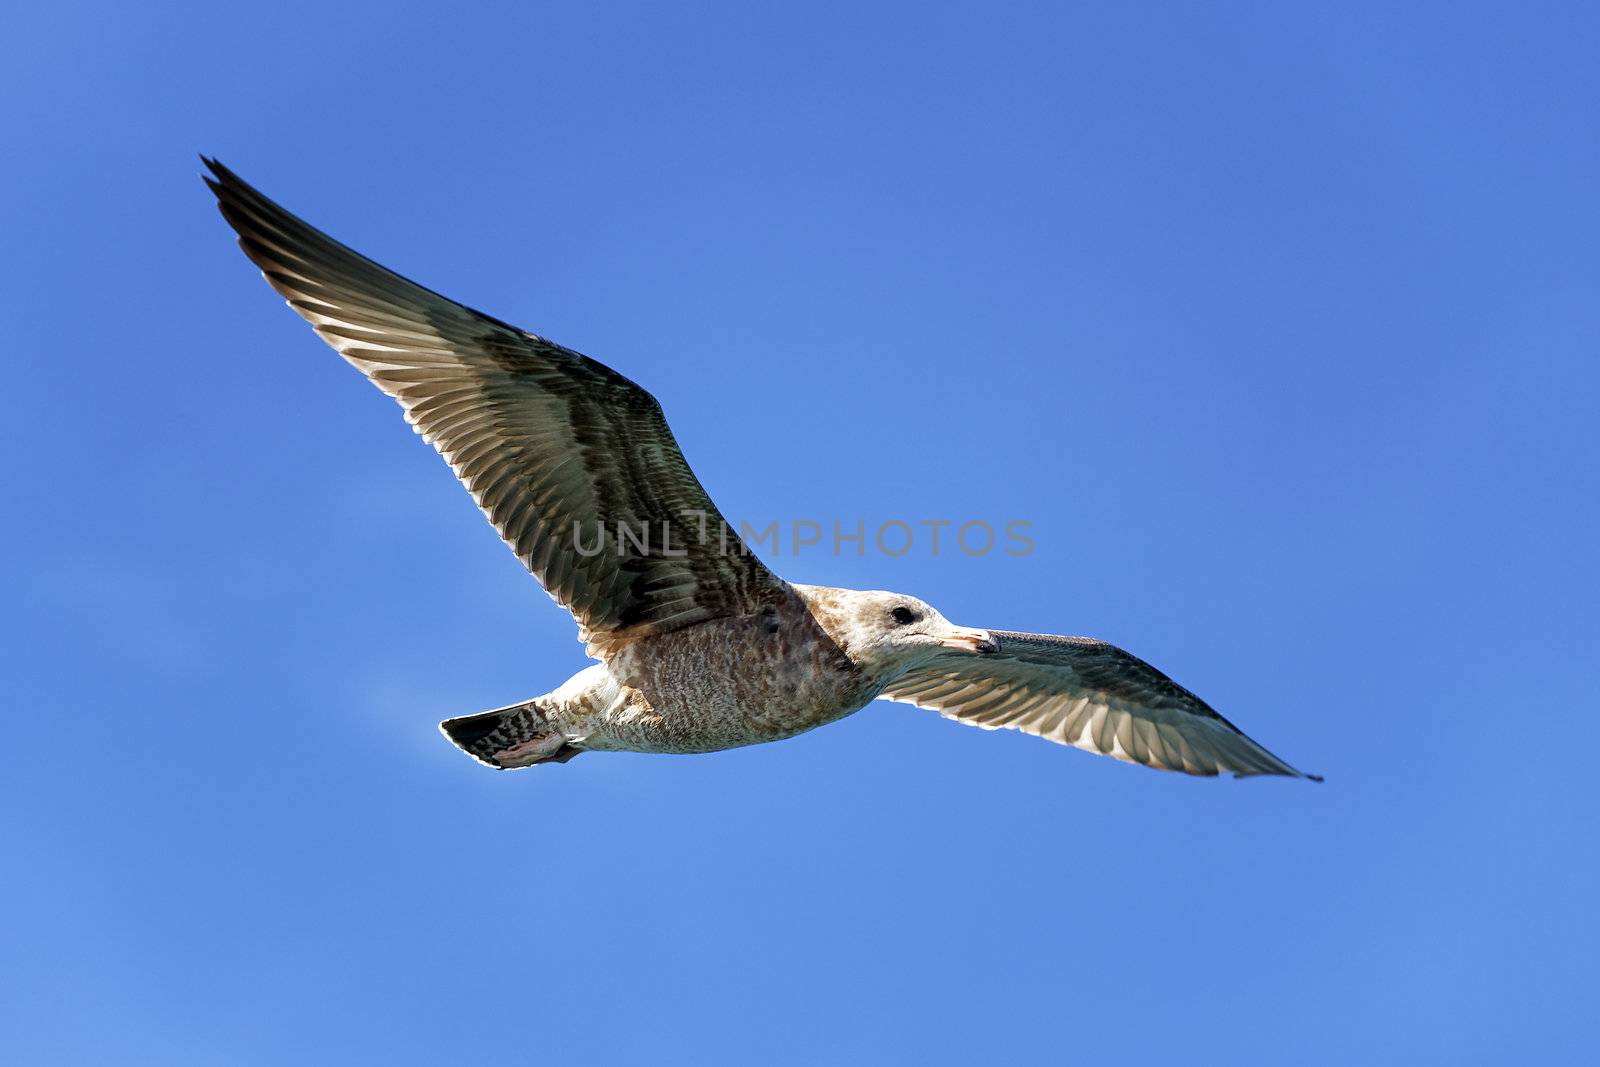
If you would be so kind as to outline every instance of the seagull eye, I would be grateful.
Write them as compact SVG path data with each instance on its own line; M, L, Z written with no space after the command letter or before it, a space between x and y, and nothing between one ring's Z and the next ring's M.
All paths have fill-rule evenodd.
M890 613L894 621L900 625L908 625L917 621L918 615L909 608L902 606L894 608Z

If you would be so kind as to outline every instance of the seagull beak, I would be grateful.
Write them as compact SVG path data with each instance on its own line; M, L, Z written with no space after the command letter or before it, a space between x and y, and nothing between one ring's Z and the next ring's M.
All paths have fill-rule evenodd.
M940 639L940 644L944 647L960 651L983 653L993 653L999 651L999 644L987 630L960 627L952 627L951 631Z

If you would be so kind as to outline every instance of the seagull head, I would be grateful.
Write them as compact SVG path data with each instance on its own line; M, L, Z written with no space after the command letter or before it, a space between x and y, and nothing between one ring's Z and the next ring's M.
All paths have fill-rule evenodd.
M998 651L998 643L989 631L956 625L923 600L910 595L885 591L867 591L820 587L799 587L813 613L828 633L857 664L885 668L895 672L921 664L942 652L955 651L984 656Z

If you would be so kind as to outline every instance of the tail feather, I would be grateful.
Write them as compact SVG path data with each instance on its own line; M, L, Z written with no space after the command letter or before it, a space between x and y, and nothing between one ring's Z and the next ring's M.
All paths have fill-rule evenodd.
M545 714L533 700L496 710L444 720L439 727L450 741L480 763L498 769L514 769L541 763L562 763L577 755L580 750L568 743L566 736L551 724Z

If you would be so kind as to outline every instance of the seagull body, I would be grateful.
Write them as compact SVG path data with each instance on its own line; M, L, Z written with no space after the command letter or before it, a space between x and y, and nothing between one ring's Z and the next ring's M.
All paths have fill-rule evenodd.
M455 745L483 764L503 770L565 761L583 751L707 752L788 738L851 714L881 696L922 706L984 729L1015 729L1132 763L1198 775L1303 775L1265 750L1195 696L1140 659L1098 640L956 626L922 600L904 594L788 584L749 552L717 511L680 452L653 396L599 362L438 295L368 260L285 211L214 160L206 160L220 210L266 278L335 350L402 406L407 421L441 453L502 537L556 601L572 612L594 663L549 693L507 707L446 720L440 728Z

